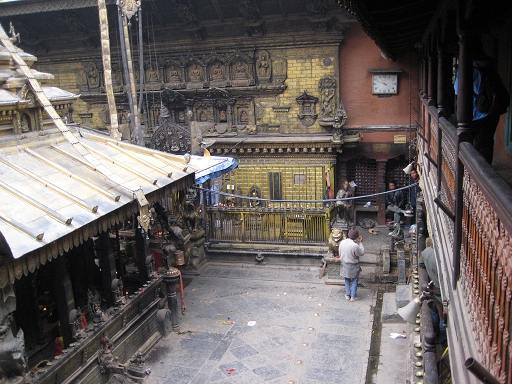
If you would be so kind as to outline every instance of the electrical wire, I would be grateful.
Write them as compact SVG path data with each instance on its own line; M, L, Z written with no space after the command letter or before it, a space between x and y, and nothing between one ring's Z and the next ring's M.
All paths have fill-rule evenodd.
M354 197L346 198L326 199L314 200L285 200L287 199L276 200L246 196L234 194L218 191L213 191L207 188L204 188L197 185L193 186L196 190L203 191L214 194L248 200L253 200L257 201L277 203L290 202L297 202L314 203L323 202L325 203L341 201L349 201L361 199L365 199L376 196L383 195L397 191L409 189L415 187L420 183L415 183L404 187L378 193L358 196Z

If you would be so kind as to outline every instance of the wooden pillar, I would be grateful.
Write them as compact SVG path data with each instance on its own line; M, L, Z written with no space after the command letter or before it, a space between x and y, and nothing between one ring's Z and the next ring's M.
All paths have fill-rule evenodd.
M100 233L97 250L97 254L100 260L100 266L102 277L102 289L106 302L107 307L110 307L114 305L114 299L111 288L112 281L116 278L115 259L114 253L111 246L110 241L110 237L108 231Z
M146 266L146 257L149 253L149 249L148 245L146 241L146 237L141 228L140 227L135 230L135 246L137 257L137 262L139 274L139 278L140 286L144 285L148 279L148 276Z
M450 108L448 104L449 101L448 96L449 92L453 92L451 79L452 73L452 64L451 57L447 54L444 43L440 42L438 46L438 55L437 92L437 105L439 117L449 117L450 113Z
M464 31L459 31L459 60L458 73L457 106L457 128L458 144L471 140L471 126L473 114L473 80L472 55L468 42L471 36ZM462 237L463 192L463 187L464 167L459 157L459 145L457 145L457 161L455 187L456 196L455 205L454 237L453 258L453 275L452 288L455 289L460 275L460 252Z
M433 49L429 49L428 58L428 93L427 98L429 106L435 106L437 103L436 99L437 93L437 52Z
M422 61L422 71L421 69L422 77L421 96L423 99L427 98L428 84L428 55L424 53Z
M72 336L71 324L69 322L69 314L75 307L72 285L65 263L65 256L60 256L52 261L54 277L54 289L57 309L58 309L61 332L64 343L64 348L68 348L70 343L73 341Z

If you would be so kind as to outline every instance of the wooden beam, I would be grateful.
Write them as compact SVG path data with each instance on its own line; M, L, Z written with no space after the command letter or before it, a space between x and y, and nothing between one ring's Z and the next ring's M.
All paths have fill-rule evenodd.
M220 6L219 0L212 0L212 3L216 10L218 17L220 21L224 21L224 16L222 10Z

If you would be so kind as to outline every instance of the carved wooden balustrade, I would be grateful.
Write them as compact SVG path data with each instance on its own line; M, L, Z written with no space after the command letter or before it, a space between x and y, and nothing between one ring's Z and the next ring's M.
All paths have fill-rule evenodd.
M326 210L283 209L269 208L247 208L210 206L206 208L207 234L208 241L243 242L289 243L307 243L326 244L330 234L329 225L330 211Z
M512 189L476 151L470 143L460 143L457 150L458 139L455 126L446 119L439 117L436 108L427 106L426 100L421 106L418 140L418 161L421 167L422 187L428 217L429 235L433 237L439 261L443 300L448 301L448 334L453 377L466 378L468 383L474 380L464 367L464 361L470 357L477 360L502 383L512 383L512 345L510 341L512 285ZM457 187L461 188L462 209L456 210ZM457 178L457 161L463 165L463 177Z

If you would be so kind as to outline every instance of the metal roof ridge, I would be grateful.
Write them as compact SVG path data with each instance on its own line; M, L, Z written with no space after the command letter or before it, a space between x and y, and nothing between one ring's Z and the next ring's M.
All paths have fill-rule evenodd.
M35 157L42 162L46 164L69 177L74 179L100 193L116 202L120 200L121 195L116 195L107 191L84 179L76 175L57 164L53 162L38 154L30 149L26 148L25 152ZM88 164L84 160L82 164Z

